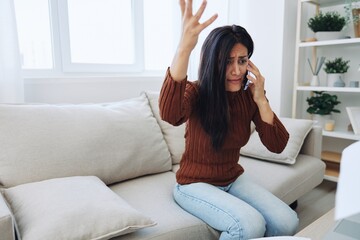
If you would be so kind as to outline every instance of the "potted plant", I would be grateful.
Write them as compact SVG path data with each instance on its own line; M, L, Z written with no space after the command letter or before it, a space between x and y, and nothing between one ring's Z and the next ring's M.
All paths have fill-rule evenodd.
M306 100L308 103L309 107L307 108L307 112L311 114L313 119L317 121L317 124L323 127L325 126L326 119L327 120L331 118L331 112L340 113L340 110L336 109L335 110L335 106L342 102L338 101L338 100L336 95L331 95L323 91L314 91L315 95L307 98Z
M345 85L344 80L343 82L344 77L344 73L346 73L350 66L349 65L350 60L343 60L343 58L342 57L338 57L333 60L328 60L325 62L323 70L327 73L327 86L332 87L344 87Z
M341 36L341 31L344 27L346 25L346 21L345 17L342 17L339 13L335 11L323 13L321 11L313 17L308 20L307 24L310 29L315 33L315 38L318 40L326 40L343 38L342 34Z
M359 38L360 36L360 0L346 0L346 4L344 5L345 13L346 14L345 17L347 23L351 23L352 21L354 28L354 32L355 38Z

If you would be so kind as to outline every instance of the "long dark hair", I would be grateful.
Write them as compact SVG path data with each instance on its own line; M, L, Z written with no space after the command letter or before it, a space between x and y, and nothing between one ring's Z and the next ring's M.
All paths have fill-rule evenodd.
M236 25L226 26L216 28L212 30L205 40L201 50L201 56L198 76L199 82L199 99L198 103L199 115L202 126L206 132L210 135L213 147L217 150L220 149L223 144L228 130L229 120L229 110L225 86L227 61L230 55L230 53L235 44L240 43L246 47L248 51L248 57L251 57L254 48L252 38L244 28Z

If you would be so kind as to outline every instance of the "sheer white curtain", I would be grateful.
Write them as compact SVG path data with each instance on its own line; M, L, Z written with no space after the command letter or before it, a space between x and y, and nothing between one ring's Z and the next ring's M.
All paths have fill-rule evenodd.
M24 101L24 89L21 68L20 56L19 51L15 17L14 4L14 0L0 0L0 103L18 103Z

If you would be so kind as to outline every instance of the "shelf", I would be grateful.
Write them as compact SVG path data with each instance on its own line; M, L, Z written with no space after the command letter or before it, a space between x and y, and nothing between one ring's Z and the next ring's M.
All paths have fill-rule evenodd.
M342 0L301 0L302 3L309 3L317 5L326 6L331 6L335 5L344 4L344 1Z
M360 88L342 87L329 87L325 84L322 86L310 86L311 75L308 68L306 60L310 59L312 63L315 63L319 56L331 57L336 56L341 56L345 57L353 62L358 60L358 50L360 46L360 38L348 37L353 36L351 32L346 32L344 37L340 39L317 41L313 36L313 32L307 26L307 22L314 13L324 10L328 11L337 10L343 7L347 3L343 0L298 0L298 11L296 32L295 63L293 85L293 91L292 118L309 118L308 114L305 110L306 108L304 99L315 91L329 92L338 95L342 105L340 107L342 114L334 116L336 123L334 131L328 131L322 130L323 149L331 149L332 152L323 151L321 159L326 163L326 170L324 179L337 182L339 176L341 153L346 146L351 142L356 141L360 141L360 135L355 135L354 132L348 130L349 126L349 118L343 108L350 106L359 106ZM358 80L358 74L355 74L356 69L352 67L348 75L351 79Z
M360 93L360 88L342 87L325 87L319 86L321 87L305 86L298 86L297 89L299 91L321 91L334 92L338 92L355 93Z
M341 154L336 152L326 151L322 151L321 156L322 160L327 161L325 162L330 162L340 164L341 158Z
M355 135L354 133L347 131L337 131L339 130L331 131L327 131L323 130L323 136L339 138L343 139L354 140L360 140L360 135Z
M330 181L334 182L338 182L338 178L339 174L337 173L336 172L336 171L326 169L324 179Z
M333 163L324 161L326 165L325 174L324 178L328 180L337 182L339 175L340 169L340 165L338 164Z
M319 41L307 42L303 42L299 43L299 47L310 47L323 46L327 46L349 44L360 44L360 38L352 38L348 39L339 39L335 40Z
M326 165L325 176L324 178L331 181L335 181L336 182L339 176L340 168L341 154L339 153L328 151L323 151L321 154L321 158L324 162Z

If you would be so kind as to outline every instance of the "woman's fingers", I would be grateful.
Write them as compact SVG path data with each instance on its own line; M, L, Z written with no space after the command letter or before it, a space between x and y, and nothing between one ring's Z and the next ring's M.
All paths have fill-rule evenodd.
M213 15L213 16L201 24L202 29L206 28L208 26L217 19L218 15L216 14Z
M198 22L201 17L206 7L207 1L203 0L200 6L200 7L194 16L194 17L198 20Z
M181 16L183 17L184 16L185 8L186 5L185 0L179 0L179 4L181 9Z
M260 71L259 70L254 63L250 60L249 59L248 70L254 74L255 76L260 75Z
M180 0L180 4L182 15L183 17L185 14L186 18L189 18L194 17L195 22L199 25L201 30L205 28L211 24L213 22L214 22L217 17L217 14L215 14L204 22L205 23L200 24L199 21L203 14L206 8L207 2L206 0L203 0L199 8L195 14L193 16L193 10L192 6L193 2L192 0Z
M203 1L200 7L194 16L195 17L197 21L199 21L205 10L207 3L207 2L208 1L204 0ZM208 26L213 22L215 21L218 15L216 14L214 14L214 15L201 24L200 25L200 29L202 30Z
M192 16L193 9L192 8L192 0L186 0L185 9L185 16L190 17Z
M254 101L257 102L258 100L263 99L265 95L264 88L264 83L265 79L264 78L259 71L259 70L250 60L247 69L249 72L247 76L248 79L251 80L251 84L249 86L253 95Z
M207 0L203 0L199 8L193 16L193 12L192 14L193 8L192 6L193 2L192 0L178 0L181 8L182 18L182 32L181 41L179 45L181 48L192 51L197 43L200 32L209 25L217 19L217 14L213 15L211 18L207 19L204 23L200 24L199 21L203 14L207 4Z
M258 69L254 63L249 59L248 62L250 64L248 64L252 69L257 70L258 70Z

